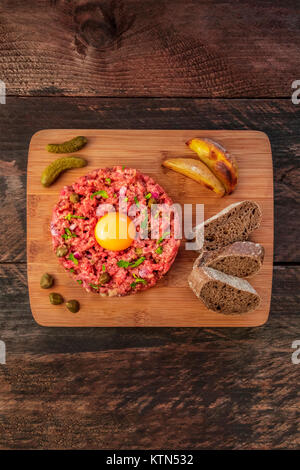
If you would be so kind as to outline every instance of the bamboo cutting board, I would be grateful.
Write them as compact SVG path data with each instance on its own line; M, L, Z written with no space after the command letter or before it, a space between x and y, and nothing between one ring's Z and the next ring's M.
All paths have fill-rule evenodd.
M46 326L182 326L229 327L262 325L267 321L269 313L272 281L273 239L273 181L271 148L267 137L263 132L251 131L156 130L81 130L43 130L33 136L30 144L28 162L27 199L27 239L28 283L32 313L37 323ZM177 204L204 204L205 220L230 204L246 199L256 200L261 206L263 214L261 227L251 236L251 240L263 244L266 252L264 265L261 270L250 282L262 298L261 305L256 311L240 316L218 314L208 310L195 296L187 284L187 278L197 253L185 250L183 240L176 259L168 274L154 287L144 292L121 298L102 298L96 294L86 292L72 280L60 265L52 249L49 226L53 207L63 186L72 183L80 176L100 167L108 167L116 165L123 165L135 168L153 177L166 191ZM195 136L209 137L219 142L236 157L239 167L239 180L237 188L232 195L220 198L194 181L161 166L161 161L168 156L198 157L184 145L187 140ZM77 155L83 155L88 161L88 167L66 171L50 188L43 188L40 182L41 171L58 156L45 151L46 143L66 141L77 135L85 135L89 142ZM66 300L75 299L80 300L81 308L77 314L70 313L64 305L54 306L50 304L48 295L51 291L60 292ZM39 287L40 277L45 271L55 276L55 286L47 291Z

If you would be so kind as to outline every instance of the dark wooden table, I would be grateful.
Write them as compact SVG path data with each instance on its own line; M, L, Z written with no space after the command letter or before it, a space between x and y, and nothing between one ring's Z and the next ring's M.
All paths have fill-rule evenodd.
M300 365L292 364L292 342L300 339L299 281L300 277L299 222L300 178L299 160L300 146L299 106L291 103L291 83L300 77L300 32L297 1L270 1L154 0L56 0L2 0L0 6L0 78L7 84L7 105L0 105L0 186L1 190L0 271L0 339L7 344L7 364L0 366L0 449L19 449L108 449L241 449L300 448L299 393ZM39 327L32 318L29 305L26 272L26 231L25 214L27 149L32 134L42 128L253 129L265 131L270 139L273 153L275 193L275 256L271 316L266 326L251 329L149 328L54 329Z

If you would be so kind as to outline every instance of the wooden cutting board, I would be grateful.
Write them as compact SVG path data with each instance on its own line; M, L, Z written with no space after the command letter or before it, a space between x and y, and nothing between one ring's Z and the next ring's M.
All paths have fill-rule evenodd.
M178 327L182 326L229 327L262 325L267 321L269 313L272 281L273 239L273 182L271 149L268 138L264 133L256 131L160 130L42 130L33 136L30 144L28 162L27 199L27 241L28 281L31 307L34 318L38 324L46 326L169 326ZM205 218L209 218L230 204L246 199L256 200L261 206L263 214L261 227L251 236L251 240L263 244L266 252L264 265L261 270L250 282L262 298L260 309L241 316L223 315L209 311L195 296L187 284L187 278L197 253L185 250L183 241L176 259L168 274L153 288L137 294L121 298L100 298L97 294L87 293L69 277L60 265L52 249L49 227L53 206L57 202L61 188L73 182L80 176L100 167L109 167L117 164L133 167L151 176L163 187L177 204L204 204ZM237 188L232 195L220 198L194 181L161 166L161 161L168 156L198 157L186 147L185 142L195 136L209 137L219 142L237 158L239 169L239 180ZM58 156L45 151L46 144L68 140L77 135L85 135L88 139L88 145L76 154L88 158L88 167L65 172L50 188L42 188L40 181L42 170ZM77 314L70 313L64 305L54 306L50 304L48 295L51 291L60 292L65 299L78 299L82 307ZM55 286L47 291L39 287L40 277L45 271L55 276Z

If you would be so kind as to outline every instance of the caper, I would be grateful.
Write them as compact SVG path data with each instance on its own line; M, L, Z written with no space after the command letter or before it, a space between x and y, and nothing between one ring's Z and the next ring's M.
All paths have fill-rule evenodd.
M76 193L72 193L69 198L70 202L74 204L79 202L80 198L78 194Z
M66 256L66 255L68 252L68 247L66 245L62 245L57 248L56 253L57 257L62 257Z
M70 312L75 313L77 313L79 311L80 307L80 305L78 301L76 300L70 300L66 302L66 306Z
M51 304L56 305L62 304L64 300L60 293L50 293L49 295L49 299Z
M44 289L47 289L53 286L54 281L53 277L49 274L48 273L44 273L41 278L40 281L40 287Z
M105 272L101 274L99 280L99 284L103 285L104 284L108 283L110 281L111 277L107 272Z
M148 206L150 209L152 205L157 203L156 199L152 197L151 196L148 200Z
M135 249L135 253L138 255L142 255L143 253L143 249L140 247L136 247Z
M46 147L47 151L53 153L71 153L75 152L79 150L85 146L87 142L87 138L83 136L78 136L68 141L64 142L60 144L48 144Z

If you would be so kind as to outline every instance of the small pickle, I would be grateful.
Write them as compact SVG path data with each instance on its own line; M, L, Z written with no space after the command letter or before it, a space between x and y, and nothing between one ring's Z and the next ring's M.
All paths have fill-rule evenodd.
M78 136L68 141L64 142L60 144L48 144L45 149L49 152L54 153L71 153L75 152L79 150L85 146L87 142L87 138L83 136Z
M80 309L80 303L76 300L70 300L66 302L66 306L70 312L75 313L77 313Z
M107 272L105 272L101 274L99 280L99 284L102 285L108 283L110 281L111 277Z
M152 197L151 196L149 200L148 198L148 206L150 209L152 205L157 203L156 199Z
M87 165L87 161L80 157L72 156L68 156L70 157L65 157L59 158L52 162L43 172L41 178L41 182L44 187L49 187L58 177L62 172L68 169L85 167Z
M63 303L64 301L63 297L58 293L50 293L49 296L50 303L54 305L59 305Z
M68 252L68 247L65 245L61 245L63 246L58 247L56 251L57 258L58 257L62 257L66 256L66 255Z
M70 202L74 204L79 202L80 198L78 194L76 193L72 193L69 198Z
M54 283L54 279L50 274L46 273L44 273L41 278L40 281L40 287L44 289L48 289L48 288L52 287L53 283Z

